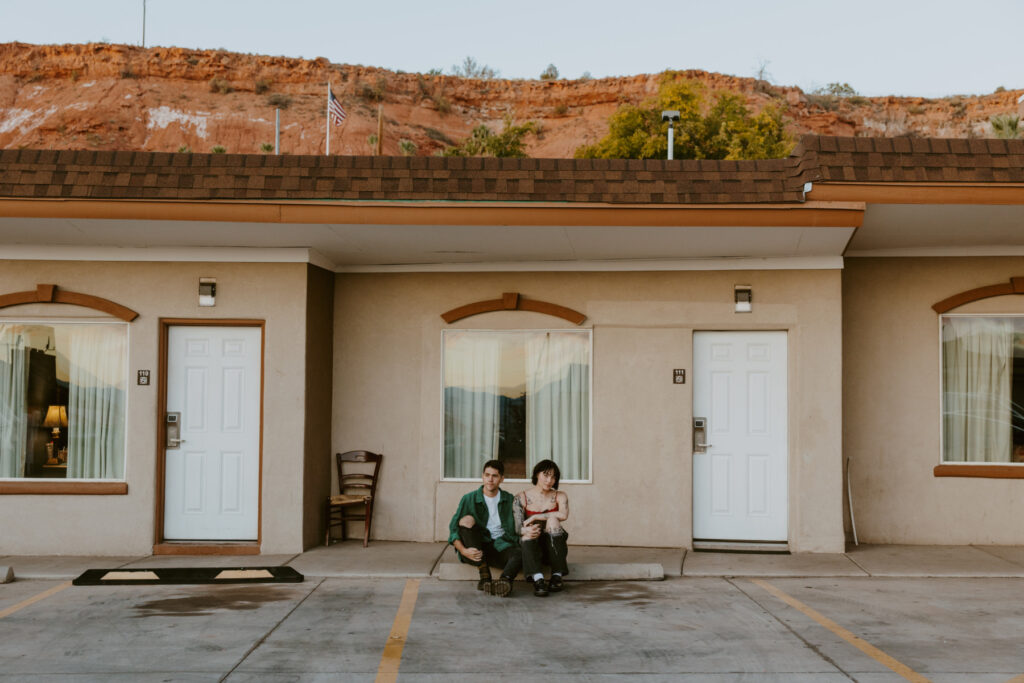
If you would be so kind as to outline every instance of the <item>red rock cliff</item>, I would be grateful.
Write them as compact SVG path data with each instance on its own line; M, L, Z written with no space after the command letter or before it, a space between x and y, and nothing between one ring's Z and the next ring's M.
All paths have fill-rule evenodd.
M418 155L427 155L462 140L480 122L498 129L507 112L518 121L535 120L542 126L540 135L529 140L528 153L535 157L570 157L579 145L595 141L605 134L609 115L623 102L639 103L656 93L658 74L587 80L474 80L450 76L397 73L373 67L333 64L322 58L314 60L174 48L147 48L108 44L44 45L0 44L0 148L177 150L183 146L200 153L222 145L228 152L255 153L274 140L274 109L281 106L281 148L284 153L315 154L324 152L325 94L327 81L350 114L344 127L332 127L332 153L371 154L370 136L376 133L378 105L383 115L383 154L399 154L402 139L412 142ZM944 137L990 136L989 118L997 114L1017 112L1018 90L976 97L918 98L820 98L795 88L702 71L687 71L687 75L712 91L726 90L741 93L755 110L770 103L783 107L791 132L845 135L914 135Z

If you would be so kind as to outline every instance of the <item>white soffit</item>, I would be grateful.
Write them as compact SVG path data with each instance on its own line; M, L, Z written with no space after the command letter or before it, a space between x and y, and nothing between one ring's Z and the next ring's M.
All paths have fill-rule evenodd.
M851 240L845 257L894 256L979 256L1024 254L1024 206L1010 205L936 205L906 204L870 204L866 210L863 223Z
M306 260L326 268L348 271L356 269L454 269L487 267L496 264L561 264L561 269L573 269L588 264L663 261L680 263L712 259L785 259L841 257L854 231L854 227L752 226L748 227L640 226L491 226L298 224L189 221L158 221L0 217L0 258L119 260L287 261Z

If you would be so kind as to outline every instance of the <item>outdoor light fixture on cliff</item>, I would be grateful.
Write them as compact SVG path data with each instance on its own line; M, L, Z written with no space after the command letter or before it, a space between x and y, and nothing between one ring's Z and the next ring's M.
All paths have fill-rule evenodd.
M667 159L671 160L673 159L674 135L673 123L680 120L680 112L677 110L664 110L662 113L662 121L667 121L669 125L668 130L668 148Z

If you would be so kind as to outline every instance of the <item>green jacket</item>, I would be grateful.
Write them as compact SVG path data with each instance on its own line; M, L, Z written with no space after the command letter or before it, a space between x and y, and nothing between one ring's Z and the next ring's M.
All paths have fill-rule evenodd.
M449 544L453 544L458 537L458 520L467 515L471 515L477 524L484 530L485 538L491 538L487 528L487 523L489 516L488 510L484 499L483 486L464 495L461 499L458 508L449 525ZM503 536L493 541L494 549L499 552L509 547L517 546L519 542L515 529L513 514L513 495L506 491L499 489L498 512L504 532Z

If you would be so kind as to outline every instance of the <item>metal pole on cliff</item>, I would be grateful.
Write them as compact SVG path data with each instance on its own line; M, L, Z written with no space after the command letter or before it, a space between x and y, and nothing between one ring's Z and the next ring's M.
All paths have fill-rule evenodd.
M142 29L142 47L145 48L145 36L146 14L146 0L143 0Z
M378 104L378 125L376 146L374 152L375 156L380 156L382 152L383 125L382 118L382 105Z
M326 128L325 131L326 140L325 155L329 156L330 152L330 99L331 95L330 84L328 81L327 88L327 96L326 109L325 124Z
M280 108L275 108L275 155L280 155Z

